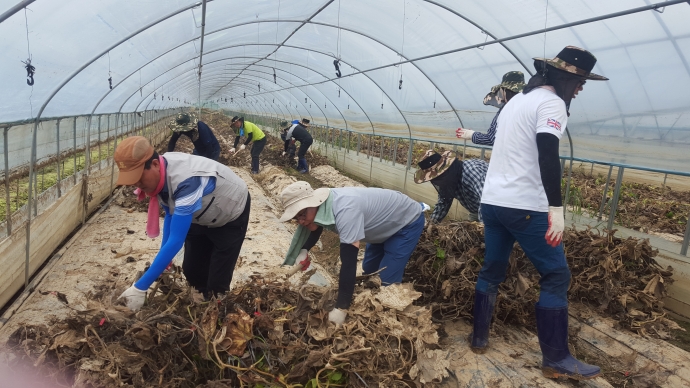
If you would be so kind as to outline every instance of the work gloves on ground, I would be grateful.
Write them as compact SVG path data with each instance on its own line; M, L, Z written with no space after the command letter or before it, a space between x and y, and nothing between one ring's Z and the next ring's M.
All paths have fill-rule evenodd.
M246 147L246 145L242 144L240 147L240 151L245 149Z
M456 131L456 137L462 139L468 140L472 140L473 135L475 131L467 129L459 128Z
M336 308L334 308L329 314L329 320L337 325L342 325L344 322L347 315L347 311Z
M234 147L230 149L229 152L230 154L234 154L236 151L236 150Z
M546 233L545 238L547 242L550 246L555 247L561 243L564 229L564 215L562 206L558 207L554 207L550 206L548 214L548 229Z
M311 264L308 254L308 249L301 249L295 261L295 263L292 267L290 271L290 275L294 274L299 271L306 271Z
M124 299L126 306L135 312L139 310L144 304L146 297L146 290L140 290L133 285L132 285L119 296L118 299Z
M282 156L284 157L286 154L286 153L284 150L281 155Z

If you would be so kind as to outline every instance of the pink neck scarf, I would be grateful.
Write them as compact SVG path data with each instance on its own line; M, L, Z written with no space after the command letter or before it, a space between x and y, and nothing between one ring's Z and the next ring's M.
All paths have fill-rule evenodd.
M165 182L166 172L165 161L162 156L159 156L160 168L160 180L155 190L149 193L145 193L140 189L137 188L134 192L138 201L144 200L146 196L150 197L148 208L148 214L146 231L148 238L154 238L160 236L160 227L159 223L160 219L159 214L159 203L157 195L158 195L164 186Z

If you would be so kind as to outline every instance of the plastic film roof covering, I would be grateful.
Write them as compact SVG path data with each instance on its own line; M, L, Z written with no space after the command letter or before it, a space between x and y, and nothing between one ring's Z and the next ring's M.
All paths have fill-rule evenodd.
M506 71L521 70L527 78L534 72L532 57L553 57L566 45L582 46L598 57L594 72L610 77L608 82L591 81L572 103L569 124L576 157L690 173L690 41L690 5L686 2L666 2L666 7L557 28L561 26L652 5L647 0L617 0L525 1L494 0L476 1L440 0L319 0L267 1L215 0L207 2L201 83L198 74L202 13L201 3L178 0L147 0L57 1L37 0L0 23L0 85L0 123L33 118L54 92L41 117L138 111L174 107L196 106L200 93L203 104L247 112L289 118L310 117L317 123L363 132L461 144L454 136L454 129L461 126L485 132L497 110L482 104L482 98ZM22 63L30 54L36 70L34 87L28 87ZM20 0L1 0L0 14L12 8ZM340 58L341 78L335 77L334 58ZM561 154L568 155L568 141L563 137ZM398 62L425 56L433 57L402 64ZM113 90L108 89L108 76L113 78ZM538 32L546 27L557 27L546 33ZM432 55L451 50L459 51L438 56Z

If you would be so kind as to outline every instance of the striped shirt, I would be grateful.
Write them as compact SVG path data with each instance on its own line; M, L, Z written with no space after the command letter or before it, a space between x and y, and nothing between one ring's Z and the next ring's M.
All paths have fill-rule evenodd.
M182 182L172 196L175 204L175 215L192 215L202 207L202 197L212 193L215 189L216 181L216 177L196 176L192 176ZM167 214L170 214L170 210L167 204L169 199L169 192L168 183L166 179L165 185L159 194L161 205Z
M439 195L438 201L430 217L431 222L437 223L444 219L448 213L452 205L453 199L457 199L463 207L465 207L470 213L474 214L478 213L480 204L483 187L489 164L485 161L480 159L468 159L463 162L463 170L461 182L457 184L454 197L443 198Z
M499 110L492 120L489 130L486 134L479 132L474 132L472 136L472 142L475 144L493 146L495 139L496 132L497 126L497 120L500 114L501 110L500 108Z

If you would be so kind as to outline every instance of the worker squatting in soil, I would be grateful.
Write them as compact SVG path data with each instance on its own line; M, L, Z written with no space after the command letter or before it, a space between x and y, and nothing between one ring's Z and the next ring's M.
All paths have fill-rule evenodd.
M570 275L562 244L564 221L560 190L559 140L567 124L570 102L583 88L586 81L608 79L591 72L597 60L592 54L580 48L567 46L554 59L534 58L536 73L525 86L521 72L509 72L485 99L485 103L499 106L486 140L475 132L460 128L456 131L459 138L495 143L491 162L460 161L451 151L440 155L430 151L420 163L415 183L431 182L439 193L439 203L431 218L433 224L443 219L454 197L485 225L486 256L476 285L474 308L474 327L469 339L472 351L483 352L489 345L489 330L499 285L505 278L510 253L516 240L541 275L539 300L536 306L538 335L543 357L543 373L548 377L566 376L579 379L593 378L600 373L599 367L581 362L570 355L568 348L568 310L567 293ZM178 153L157 154L144 137L132 137L122 142L116 150L115 159L120 170L119 184L133 185L150 198L148 233L157 236L158 201L165 210L162 247L146 274L121 295L129 307L136 310L143 305L147 288L164 270L181 247L186 244L183 270L189 284L209 297L227 292L246 231L251 202L244 182L228 168L209 159ZM310 266L309 251L317 242L324 228L339 233L341 266L336 306L328 315L330 322L344 324L353 295L357 257L361 240L367 244L363 263L364 274L378 273L384 286L401 282L405 267L423 231L427 206L395 191L375 188L313 189L307 182L296 182L284 189L280 197L285 209L281 221L296 220L299 225L284 262L304 271ZM254 124L235 116L231 125L238 131L232 153L243 135L247 139L238 152L253 141L251 173L259 173L259 156L266 141L264 133ZM305 155L311 140L303 121L283 130L286 153L292 137L302 142L299 153L301 170L307 170Z

